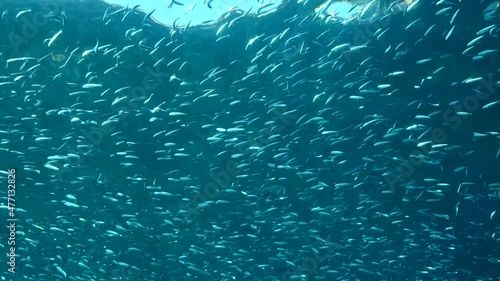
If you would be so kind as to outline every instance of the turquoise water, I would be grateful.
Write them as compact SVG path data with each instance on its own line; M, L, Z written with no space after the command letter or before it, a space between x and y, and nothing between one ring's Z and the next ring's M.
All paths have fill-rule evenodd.
M3 270L0 280L281 280L498 280L500 220L500 165L499 25L495 1L419 1L389 7L388 1L359 12L364 15L349 22L329 12L318 14L311 3L290 1L274 14L257 16L235 9L211 25L196 27L158 25L143 11L107 5L97 1L31 1L2 4L3 14L0 24L0 217L5 225L0 232Z

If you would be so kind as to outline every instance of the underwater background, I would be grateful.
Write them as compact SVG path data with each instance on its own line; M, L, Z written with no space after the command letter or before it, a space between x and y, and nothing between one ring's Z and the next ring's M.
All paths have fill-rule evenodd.
M122 7L97 1L29 1L2 1L0 29L0 195L2 267L1 280L461 280L500 280L500 164L499 1L449 0L359 1L355 17L342 19L326 11L323 1L285 1L272 13L232 9L216 20L198 25L161 24L138 7ZM165 0L164 9L183 2Z

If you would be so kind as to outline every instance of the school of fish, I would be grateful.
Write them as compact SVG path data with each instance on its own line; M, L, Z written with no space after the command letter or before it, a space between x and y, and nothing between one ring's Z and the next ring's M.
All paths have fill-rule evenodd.
M201 26L162 26L153 19L155 10L145 14L139 7L98 6L87 10L61 4L16 4L15 8L2 6L0 65L0 158L2 178L0 209L7 214L7 169L16 169L16 272L0 273L0 280L142 280L500 280L500 82L498 1L460 0L437 0L391 1L375 14L368 9L378 3L374 0L362 9L359 17L345 25L333 15L327 22L316 13L299 14L308 1L289 1L274 13L231 10L218 20ZM164 7L187 4L178 0L165 2ZM7 253L10 247L2 235L1 251ZM212 0L197 5L212 5Z

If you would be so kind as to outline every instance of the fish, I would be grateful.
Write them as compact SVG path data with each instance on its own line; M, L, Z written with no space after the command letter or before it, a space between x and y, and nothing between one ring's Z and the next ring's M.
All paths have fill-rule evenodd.
M143 22L142 20L143 25L147 22L150 17L151 19L152 14L154 13L156 9L154 9L146 15L143 19Z
M53 44L62 33L62 29L60 30L52 37L51 38L48 42L48 47L51 47Z
M174 4L179 6L183 6L185 5L181 2L177 0L168 0L170 1L170 5L169 3L168 8L172 8Z
M370 9L374 9L372 8L376 6L375 5L376 1L374 0L371 1L364 5L362 9L359 14L359 18L361 19L365 19L367 14L370 10Z
M484 38L484 35L480 35L482 36L479 36L475 38L469 42L467 43L467 47L471 47L472 46Z
M16 19L18 19L18 20L22 17L31 13L32 13L31 7L30 9L23 10L18 12L16 15Z
M499 16L498 13L500 6L500 1L498 0L493 0L495 1L491 1L483 11L483 16L484 20L492 20L498 17Z
M445 38L445 40L448 40L452 34L455 28L455 26L452 26L452 27L447 34Z

